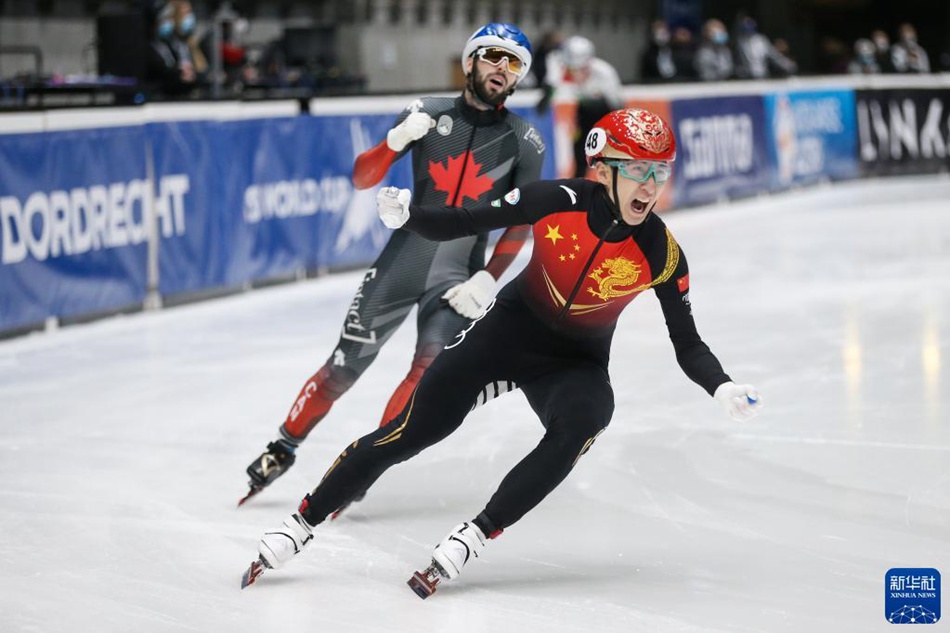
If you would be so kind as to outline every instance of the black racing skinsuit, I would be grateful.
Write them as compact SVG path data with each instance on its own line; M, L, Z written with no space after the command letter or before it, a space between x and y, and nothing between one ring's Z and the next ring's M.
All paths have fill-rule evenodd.
M612 418L614 399L607 368L612 335L621 311L639 294L652 288L659 299L678 361L687 376L711 394L729 378L696 330L689 301L689 281L686 257L662 220L652 213L637 227L619 221L602 185L582 179L535 182L499 203L463 208L412 206L406 228L435 239L447 239L513 224L532 223L535 240L531 261L516 279L504 287L486 315L461 332L426 372L406 407L391 422L348 446L300 507L305 519L313 525L377 479L389 466L407 459L452 433L475 404L519 387L546 428L541 442L506 476L476 522L486 534L495 534L518 520L553 490L566 476Z

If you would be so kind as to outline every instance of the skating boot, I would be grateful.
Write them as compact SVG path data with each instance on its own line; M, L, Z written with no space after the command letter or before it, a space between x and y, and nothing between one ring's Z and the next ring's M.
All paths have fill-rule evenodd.
M457 526L445 539L437 545L432 554L432 561L428 568L420 572L416 572L407 583L423 600L435 592L438 585L441 581L447 579L454 580L459 576L464 565L472 558L477 558L484 547L486 537L475 523L467 522Z
M239 506L260 492L288 470L295 462L295 446L283 439L268 443L267 450L251 463L246 470L249 477L249 492L238 502Z
M242 577L242 589L253 583L266 569L277 569L281 567L289 560L302 551L313 539L312 530L300 514L296 513L287 518L278 529L264 533L259 545L259 559L253 562Z

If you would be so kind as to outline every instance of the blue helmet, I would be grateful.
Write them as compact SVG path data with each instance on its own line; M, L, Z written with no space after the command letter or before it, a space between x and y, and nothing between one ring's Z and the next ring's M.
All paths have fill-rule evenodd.
M492 46L500 47L509 50L523 61L525 65L524 73L519 76L518 81L524 78L529 70L532 62L532 48L529 40L523 32L512 24L495 22L487 24L478 29L468 40L463 50L462 61L463 74L467 72L466 61L480 48Z

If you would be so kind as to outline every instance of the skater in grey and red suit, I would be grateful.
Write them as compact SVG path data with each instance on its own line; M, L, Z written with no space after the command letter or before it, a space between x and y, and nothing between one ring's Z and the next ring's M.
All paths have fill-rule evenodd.
M462 328L480 315L496 294L498 280L522 246L530 228L512 225L502 234L487 265L485 259L487 232L439 242L406 230L396 230L375 262L367 271L345 317L339 339L322 367L304 383L279 431L279 436L247 467L250 491L241 503L262 490L293 466L297 448L331 409L332 405L359 379L414 307L418 305L416 350L409 371L386 406L381 423L386 423L402 410L427 367ZM357 157L352 180L361 190L378 184L395 161L411 152L414 177L414 200L419 204L457 206L485 203L539 178L546 148L539 133L528 123L505 108L504 103L530 69L532 57L529 39L513 25L493 22L474 32L464 47L462 65L468 85L459 97L425 97L411 102L382 143Z

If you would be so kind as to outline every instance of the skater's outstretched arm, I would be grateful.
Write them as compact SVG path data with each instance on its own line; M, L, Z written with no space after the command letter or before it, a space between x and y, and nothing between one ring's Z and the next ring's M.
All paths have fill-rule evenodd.
M686 375L710 394L734 420L744 420L755 416L762 407L762 401L755 388L749 384L736 385L724 371L720 362L700 336L694 322L689 295L689 271L687 262L681 248L674 242L669 252L675 253L676 265L666 280L653 288L660 302L669 334L675 350L678 363ZM661 262L652 262L655 269L660 270ZM673 240L672 236L667 232L667 240ZM668 267L671 260L667 257Z
M562 211L576 211L584 209L598 184L582 179L539 181L514 190L502 198L490 202L468 207L422 206L410 204L409 190L400 190L394 187L383 188L377 196L377 208L383 222L391 228L403 227L431 240L445 241L507 227L532 224L548 215Z

